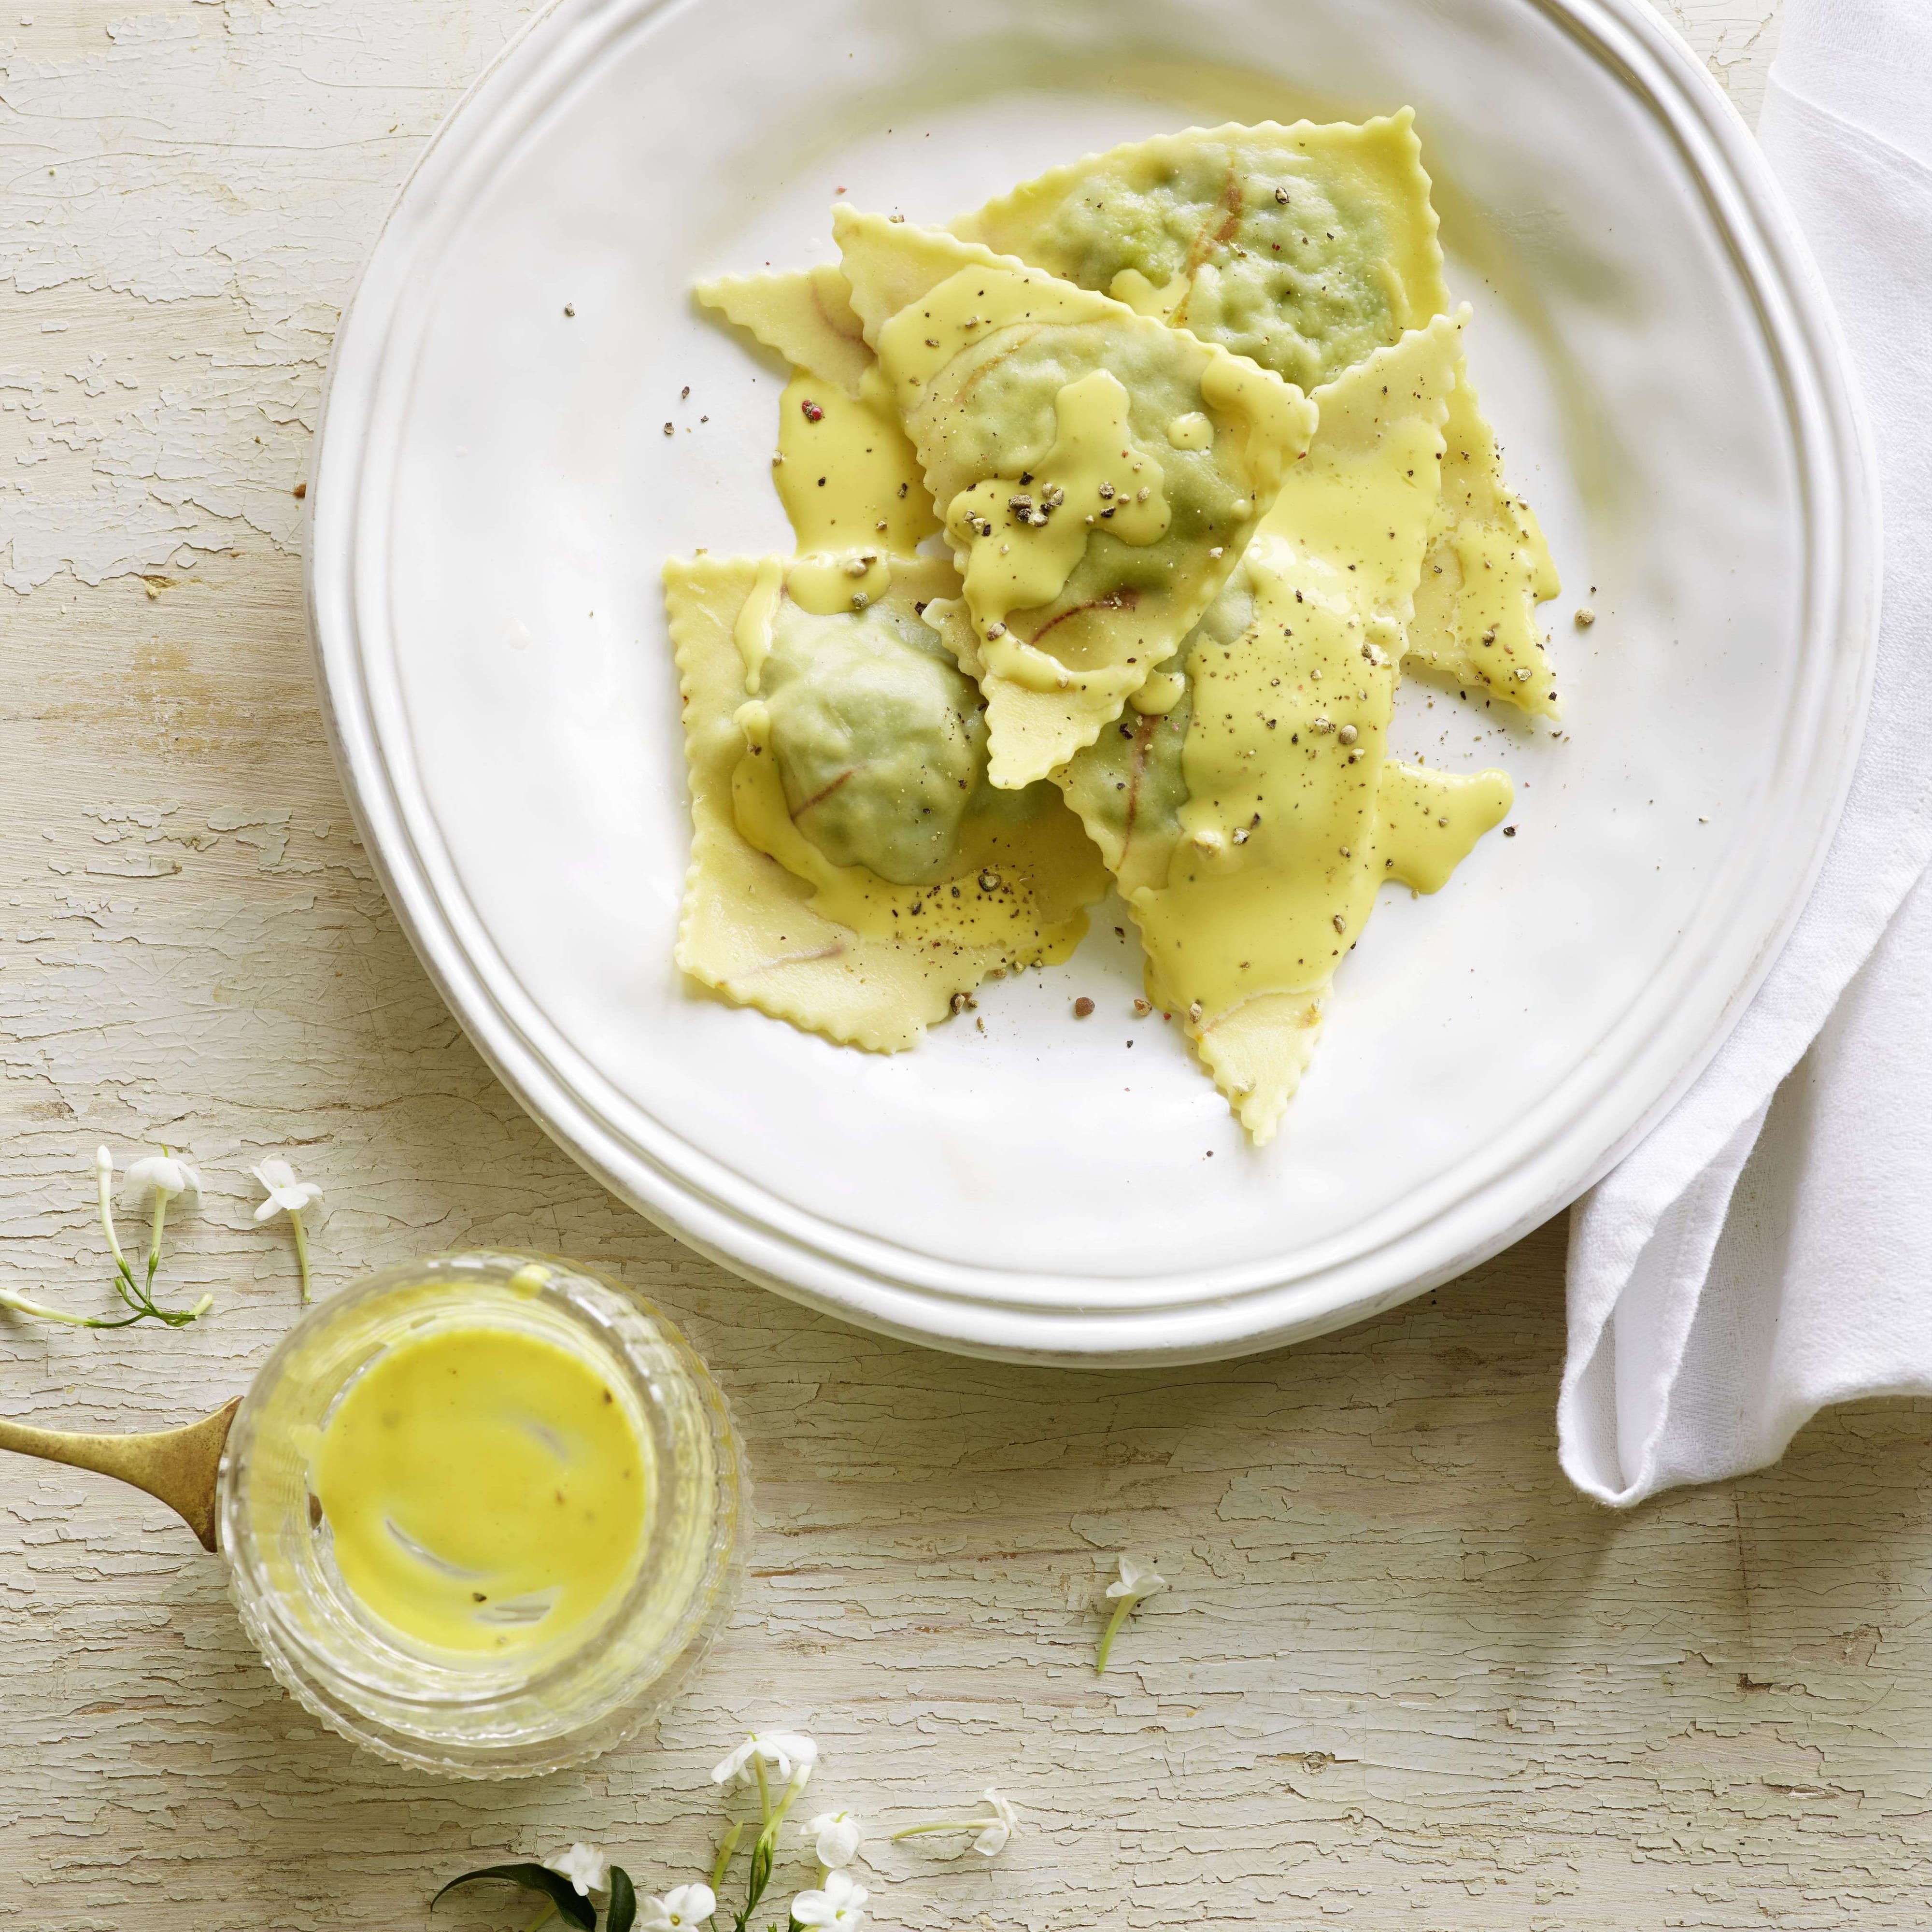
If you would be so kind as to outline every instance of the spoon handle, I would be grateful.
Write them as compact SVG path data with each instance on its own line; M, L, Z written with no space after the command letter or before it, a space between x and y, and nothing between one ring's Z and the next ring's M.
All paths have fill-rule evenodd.
M214 1414L196 1423L171 1430L129 1434L57 1431L0 1420L0 1448L100 1473L134 1486L166 1504L183 1518L207 1550L215 1550L215 1487L222 1450L241 1398L236 1397Z

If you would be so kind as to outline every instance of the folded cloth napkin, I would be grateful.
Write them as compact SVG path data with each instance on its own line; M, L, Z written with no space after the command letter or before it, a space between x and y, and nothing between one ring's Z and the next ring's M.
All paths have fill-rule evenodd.
M1932 880L1922 878L1932 852L1932 4L1927 0L1789 0L1759 135L1836 306L1876 441L1886 548L1882 625L1870 720L1845 812L1811 899L1769 976L1712 1064L1649 1136L1571 1213L1568 1280L1568 1354L1558 1408L1561 1461L1575 1484L1607 1503L1626 1505L1672 1484L1720 1478L1772 1462L1821 1406L1862 1395L1932 1392Z

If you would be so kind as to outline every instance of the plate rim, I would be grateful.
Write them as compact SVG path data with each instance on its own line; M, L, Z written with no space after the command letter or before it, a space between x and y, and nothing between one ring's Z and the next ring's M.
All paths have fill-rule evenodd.
M365 462L380 394L397 377L388 356L418 244L446 213L444 176L513 146L544 109L504 116L553 79L574 75L602 41L673 9L676 0L555 0L514 36L452 107L400 188L342 314L324 378L304 517L304 602L326 727L357 829L398 918L439 992L491 1069L549 1136L626 1204L734 1274L866 1328L962 1354L1008 1360L1126 1366L1246 1355L1363 1320L1465 1273L1558 1212L1612 1168L1694 1084L1748 1006L1798 920L1826 856L1852 778L1874 671L1882 559L1875 460L1849 357L1816 267L1754 136L1684 42L1640 0L1524 0L1612 70L1670 132L1754 302L1791 423L1800 489L1808 502L1803 657L1835 701L1817 734L1835 760L1834 787L1801 814L1813 842L1779 916L1697 1045L1643 1106L1616 1107L1628 1073L1562 1127L1557 1147L1606 1112L1631 1116L1594 1158L1526 1192L1521 1180L1548 1153L1526 1155L1460 1198L1337 1264L1244 1283L1179 1273L1136 1280L1132 1306L1090 1306L1104 1280L972 1268L921 1256L919 1280L892 1264L893 1244L832 1224L778 1200L662 1127L655 1149L626 1138L586 1090L598 1083L593 1068L566 1072L516 1010L520 988L452 878L439 891L435 858L412 830L408 774L392 769L384 749L383 703L362 646L357 538L370 519ZM1477 1210L1507 1192L1515 1208L1500 1224ZM1220 1274L1269 1274L1265 1260ZM1459 1220L1490 1225L1456 1233Z

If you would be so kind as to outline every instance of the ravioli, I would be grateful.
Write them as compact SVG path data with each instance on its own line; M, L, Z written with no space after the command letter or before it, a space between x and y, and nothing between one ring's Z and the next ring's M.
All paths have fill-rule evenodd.
M826 264L803 270L716 278L696 285L696 297L784 358L795 369L823 382L834 383L854 398L872 360L843 276L836 265Z
M1312 430L1315 411L1299 392L1254 364L1074 285L954 238L840 208L833 221L854 303L879 363L867 386L891 398L910 437L962 571L987 702L992 783L1021 788L1055 770L1120 716L1123 704L1172 653L1220 591Z
M1085 908L1106 891L1106 871L1052 786L1006 795L985 786L977 705L918 617L922 604L958 580L944 560L874 556L875 593L854 592L842 611L824 611L822 579L794 558L674 560L664 567L666 597L680 684L694 831L676 958L682 970L727 998L838 1041L882 1052L908 1048L986 976L1066 957L1085 931ZM836 822L823 807L855 785L868 800ZM960 801L936 828L934 810L949 786ZM856 860L863 854L905 874L896 880ZM890 723L907 737L896 754L880 735Z
M956 234L1114 298L1252 360L1309 391L1448 308L1437 224L1411 110L1361 123L1234 125L1154 136L1054 170L951 224Z
M1366 924L1380 884L1396 878L1432 889L1510 803L1509 781L1498 772L1469 780L1430 774L1432 843L1418 854L1411 822L1424 818L1418 782L1384 763L1402 632L1437 511L1445 422L1454 386L1460 318L1440 317L1317 392L1321 423L1307 458L1285 486L1244 564L1255 605L1248 628L1233 641L1198 632L1186 659L1192 712L1181 757L1187 795L1166 879L1132 891L1129 902L1145 945L1149 997L1181 1016L1203 1062L1256 1142L1270 1138L1312 1053L1328 985Z
M1254 597L1243 564L1180 647L1130 700L1120 719L1052 776L1106 861L1124 897L1144 886L1164 885L1181 830L1180 812L1189 796L1182 752L1192 715L1192 693L1185 667L1192 645L1205 638L1232 646L1252 622ZM934 603L926 614L969 671L977 669L975 640L962 607Z
M984 719L977 693L930 629L898 598L883 598L861 618L850 610L822 614L782 596L774 598L758 650L763 742L774 761L790 820L836 866L865 867L890 884L917 886L947 880L957 868L962 831L985 766Z
M1255 361L1309 391L1449 308L1437 223L1411 110L1362 123L1234 125L1153 137L1049 172L952 224L953 232L1120 300ZM1560 594L1561 584L1532 511L1505 483L1493 433L1460 366L1448 428L1442 518L1418 596L1407 650L1413 661L1535 714L1557 716L1554 678L1536 622L1536 605Z
M1494 432L1481 413L1466 369L1460 368L1450 402L1438 526L1416 593L1406 658L1467 686L1477 686L1532 713L1555 718L1560 714L1556 678L1538 622L1537 605L1559 595L1562 584L1538 521L1526 501L1508 490Z
M1117 723L1104 728L1094 745L1079 752L1054 777L1070 806L1076 811L1125 896L1142 886L1163 884L1181 831L1180 812L1189 796L1182 760L1192 714L1192 693L1184 672L1186 646L1157 672L1156 706L1146 707L1147 686L1134 695Z
M1270 1140L1314 1052L1329 986L1388 881L1435 892L1510 806L1510 780L1392 762L1386 742L1398 676L1414 666L1540 713L1557 701L1536 610L1559 586L1533 512L1510 488L1467 372L1411 114L1360 125L1226 127L1156 137L1056 170L940 231L835 208L839 265L707 282L698 298L790 362L772 472L799 554L670 563L664 576L684 703L694 838L676 951L683 970L723 996L848 1045L907 1048L988 977L1066 957L1112 875L1142 935L1148 995L1173 1016L1253 1140ZM952 561L916 554L943 532Z

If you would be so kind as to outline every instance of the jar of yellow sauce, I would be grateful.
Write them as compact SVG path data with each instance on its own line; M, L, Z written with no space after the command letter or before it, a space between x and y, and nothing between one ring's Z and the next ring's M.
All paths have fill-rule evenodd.
M662 1314L620 1283L572 1263L526 1255L482 1252L440 1256L388 1269L316 1305L293 1327L257 1376L230 1431L219 1484L219 1532L242 1619L279 1679L325 1723L386 1756L450 1775L505 1778L554 1769L608 1750L647 1721L710 1643L728 1608L745 1486L740 1448L724 1397L700 1360Z

